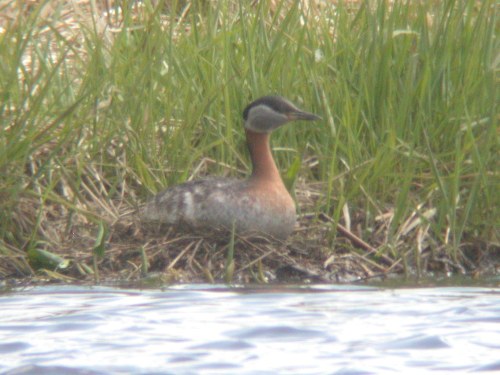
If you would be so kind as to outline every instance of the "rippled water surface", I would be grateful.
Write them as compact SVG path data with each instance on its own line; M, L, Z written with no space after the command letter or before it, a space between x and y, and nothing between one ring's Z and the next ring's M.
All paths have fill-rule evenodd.
M42 287L0 295L0 373L13 374L161 374L277 374L437 373L464 372L500 372L500 289L482 288L385 289L356 287L323 287L260 289L232 289L196 286L185 286L162 290L128 290L99 287Z

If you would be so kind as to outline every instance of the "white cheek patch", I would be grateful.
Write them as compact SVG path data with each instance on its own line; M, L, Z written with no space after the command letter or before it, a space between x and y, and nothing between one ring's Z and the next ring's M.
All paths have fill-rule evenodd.
M277 112L265 105L258 105L250 109L246 123L246 127L251 130L258 132L268 132L275 129L288 121L288 118L284 115Z

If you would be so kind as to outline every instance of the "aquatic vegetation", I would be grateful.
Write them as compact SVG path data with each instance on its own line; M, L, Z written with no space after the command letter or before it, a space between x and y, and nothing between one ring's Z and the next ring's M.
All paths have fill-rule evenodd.
M171 275L173 280L192 277L224 279L224 274L263 281L265 271L285 266L308 277L315 273L332 280L397 272L471 272L496 255L498 266L500 201L498 110L498 40L495 36L498 6L494 1L340 2L304 5L290 1L230 2L173 2L169 7L155 6L150 1L124 3L121 9L92 8L93 2L63 3L47 1L29 5L12 1L3 5L0 28L0 277L22 276L36 273L26 258L30 250L44 250L72 260L72 277L91 276L95 267L126 277L139 276L144 267ZM249 101L265 94L280 94L324 118L315 125L289 126L273 138L274 154L285 181L298 203L300 222L292 240L279 246L233 238L233 254L227 256L227 243L207 243L199 235L147 234L134 220L135 209L162 188L207 174L241 177L250 170L240 113ZM103 222L110 232L101 237Z

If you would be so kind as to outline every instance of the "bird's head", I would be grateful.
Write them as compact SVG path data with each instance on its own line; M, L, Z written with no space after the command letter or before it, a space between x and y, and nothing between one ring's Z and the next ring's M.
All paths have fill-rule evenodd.
M285 98L278 96L264 96L254 101L247 106L243 112L243 116L245 123L245 128L258 133L269 133L281 126L291 121L300 120L313 121L321 118L314 114L302 111Z

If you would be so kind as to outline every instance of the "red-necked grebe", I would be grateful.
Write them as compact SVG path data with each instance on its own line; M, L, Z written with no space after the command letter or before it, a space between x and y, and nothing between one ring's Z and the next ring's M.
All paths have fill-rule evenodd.
M223 178L210 178L192 181L171 187L160 193L141 210L142 221L156 222L195 229L228 229L235 228L237 233L245 235L257 234L270 236L279 239L286 239L293 231L296 221L296 206L281 178L271 152L269 140L272 131L291 121L298 120L312 121L321 118L314 114L302 111L286 99L278 96L264 96L247 105L243 113L244 125L247 143L252 163L252 173L249 178L242 180Z

